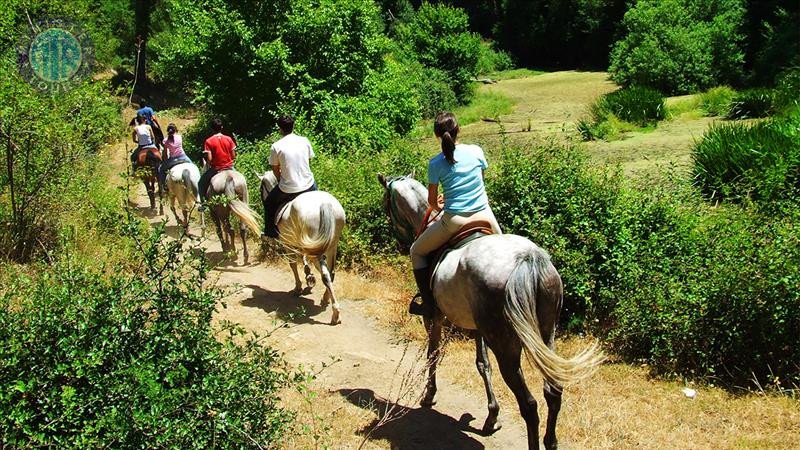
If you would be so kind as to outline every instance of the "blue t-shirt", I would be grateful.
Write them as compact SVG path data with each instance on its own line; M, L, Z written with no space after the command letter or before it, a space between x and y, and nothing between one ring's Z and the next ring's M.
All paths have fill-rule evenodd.
M428 168L428 180L430 184L442 184L445 200L444 211L451 213L475 212L485 209L488 205L488 199L483 182L482 171L488 167L483 151L478 145L457 144L454 151L455 164L449 165L442 152L430 160Z
M137 110L137 115L141 115L142 116L146 119L146 123L149 125L153 126L154 125L153 120L153 116L155 113L154 111L151 107L147 106Z

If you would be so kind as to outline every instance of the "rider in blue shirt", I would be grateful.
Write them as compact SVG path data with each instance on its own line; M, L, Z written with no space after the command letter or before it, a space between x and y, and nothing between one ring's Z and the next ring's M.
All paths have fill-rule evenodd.
M500 234L501 230L490 208L483 180L483 171L489 166L480 146L462 144L457 141L459 128L456 118L452 113L441 113L435 118L434 133L441 141L442 151L429 161L428 170L428 203L435 212L441 209L438 202L439 184L443 187L444 203L442 218L426 229L417 239L411 247L410 252L415 280L420 291L421 303L412 302L409 309L410 313L431 317L434 309L434 301L429 282L427 255L442 246L466 224L477 221L485 221L490 223L494 232Z

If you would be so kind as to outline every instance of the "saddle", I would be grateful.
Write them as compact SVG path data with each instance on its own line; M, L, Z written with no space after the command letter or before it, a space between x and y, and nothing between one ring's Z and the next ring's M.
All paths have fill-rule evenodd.
M443 245L428 255L428 262L429 272L428 277L431 290L433 287L433 280L440 264L450 252L462 248L477 239L494 233L490 223L484 220L477 220L468 223L461 227L458 232Z

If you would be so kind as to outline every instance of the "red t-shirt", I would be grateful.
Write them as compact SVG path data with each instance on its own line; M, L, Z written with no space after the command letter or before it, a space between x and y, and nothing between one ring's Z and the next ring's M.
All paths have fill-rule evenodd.
M235 142L228 136L218 133L206 139L203 150L211 152L211 159L210 164L213 169L218 170L229 169L233 167L234 157L234 150L236 146Z

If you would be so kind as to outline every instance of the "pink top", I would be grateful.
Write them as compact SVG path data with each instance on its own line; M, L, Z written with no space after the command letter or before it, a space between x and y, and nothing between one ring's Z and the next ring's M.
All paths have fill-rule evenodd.
M172 136L173 138L171 142L170 137L165 138L163 142L164 145L168 151L169 159L171 159L185 155L182 145L182 136L176 133Z

